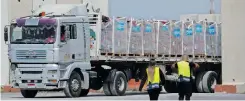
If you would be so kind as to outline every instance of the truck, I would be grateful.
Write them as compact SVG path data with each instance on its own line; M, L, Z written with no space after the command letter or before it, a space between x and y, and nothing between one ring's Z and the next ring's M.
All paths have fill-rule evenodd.
M193 84L194 92L200 92L213 93L215 84L221 84L221 60L220 49L221 45L219 40L221 35L218 29L220 29L220 23L204 21L186 21L164 20L151 20L137 19L125 17L109 17L102 15L99 9L95 10L87 9L88 5L82 4L53 4L51 5L44 5L37 10L32 15L14 19L10 24L5 26L4 31L4 39L6 44L8 44L8 53L10 64L10 81L13 88L20 88L21 94L26 98L34 98L39 91L63 91L67 97L77 97L86 96L90 90L98 90L103 88L104 94L108 96L123 96L127 89L129 80L134 79L138 83L144 74L149 62L150 58L154 57L158 65L164 72L164 76L166 80L164 86L165 90L169 93L173 93L177 92L178 75L174 69L171 69L171 65L180 59L183 54L190 55L190 60L199 64L200 68L193 71Z

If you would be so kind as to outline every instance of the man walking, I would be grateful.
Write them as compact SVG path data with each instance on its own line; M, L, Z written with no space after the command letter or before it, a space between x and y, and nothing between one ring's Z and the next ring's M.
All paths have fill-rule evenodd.
M190 98L192 95L192 79L191 70L193 70L193 68L197 68L200 66L197 64L192 62L188 62L188 57L187 55L183 55L182 58L182 60L178 62L173 64L172 66L173 70L175 68L177 68L179 77L178 90L179 90L178 94L179 92L179 100L184 100L185 97L185 100L190 100Z
M162 85L163 85L165 81L165 77L164 77L163 73L160 68L155 65L155 61L156 60L152 59L151 58L149 66L146 70L146 72L143 78L139 88L139 91L141 91L145 83L146 82L147 84L147 91L149 95L151 101L152 100L158 100L159 95L162 89ZM146 81L147 80L147 83Z

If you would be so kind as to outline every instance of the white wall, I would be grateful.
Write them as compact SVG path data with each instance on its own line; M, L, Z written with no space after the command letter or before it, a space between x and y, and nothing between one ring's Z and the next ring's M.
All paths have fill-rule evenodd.
M245 58L244 60L245 54L245 25L244 27L245 21L245 0L222 0L221 3L221 9L222 29L222 63L223 61L222 68L222 74L223 83L226 84L234 84L239 83L237 84L243 83L244 85L245 81L245 63L244 65Z
M3 32L0 32L1 34L1 40L0 38L1 42L1 85L9 84L8 83L8 79L9 77L8 78L9 71L8 73L9 69L8 66L9 66L8 62L8 58L7 54L8 50L7 45L5 43L3 38L4 36ZM9 21L8 14L9 14L8 11L9 11L8 8L8 1L10 0L1 0L1 10L2 8L1 15L1 22L2 20L1 24L2 28L1 26L1 31L3 31L4 27L4 26L8 24L8 19Z

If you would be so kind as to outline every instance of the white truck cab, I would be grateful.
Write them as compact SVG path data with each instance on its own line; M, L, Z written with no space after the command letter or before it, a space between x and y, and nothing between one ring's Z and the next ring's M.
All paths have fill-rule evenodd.
M88 15L87 10L85 5L68 5L57 4L53 5L45 5L40 8L36 12L33 16L29 16L16 19L12 22L10 26L9 36L9 57L11 64L11 71L12 77L11 81L14 87L20 88L21 92L24 97L35 97L37 91L42 90L56 90L65 89L66 96L75 97L80 96L80 93L83 89L88 91L89 87L89 74L85 71L91 69L90 58L90 51L89 44L90 46L89 36L90 38ZM5 41L8 41L8 31L6 26L5 31Z

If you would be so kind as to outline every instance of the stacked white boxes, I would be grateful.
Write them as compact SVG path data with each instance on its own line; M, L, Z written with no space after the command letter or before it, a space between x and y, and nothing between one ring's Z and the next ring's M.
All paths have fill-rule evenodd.
M171 39L171 53L169 54L174 55L182 55L182 35L183 29L182 31L183 23L180 21L173 21L172 25L171 28L172 26Z
M159 26L158 31L159 29L158 40L158 54L161 55L169 55L170 53L171 37L171 30L172 30L171 28L170 21L159 21L158 23Z
M101 53L127 54L148 55L148 54L163 55L182 55L182 54L198 56L202 55L211 56L221 56L221 24L217 22L199 21L189 20L191 21L177 21L173 20L167 21L159 20L155 21L151 20L143 20L133 19L129 20L125 18L114 18L108 22L103 24L102 28L101 37Z
M106 23L103 23L102 27L101 36L101 53L112 53L112 46L113 48L112 43L113 28L113 22L112 20Z
M196 22L194 25L194 34L195 32L194 37L194 55L204 55L205 53L205 39L204 35L205 37L205 31L206 33L205 29L204 22Z
M193 50L194 42L193 27L193 21L189 21L187 22L183 22L184 26L183 30L182 28L183 32L183 53L187 55L193 55Z
M217 32L216 34L217 30L216 25L214 22L206 22L206 55L209 56L216 56L217 48Z
M221 31L221 24L219 22L217 25L218 29L217 27L218 31L217 29L218 33L217 31L218 36L217 41L218 41L217 44L218 44L217 49L217 56L221 56L222 52L221 48L222 50L221 38L221 34L222 36Z
M144 22L144 26L143 41L144 39L143 43L144 42L143 46L144 50L144 54L155 54L156 52L156 27L157 27L154 21L151 21L149 20Z
M114 53L117 54L126 54L127 52L128 36L127 29L128 31L128 26L127 19L125 18L115 18L114 21L114 39L113 37L114 41Z
M140 54L140 55L142 54L143 46L143 32L144 28L143 24L143 20L131 20L130 26L131 25L130 29L130 33L129 40L130 38L129 42L130 40L129 45L129 54Z

